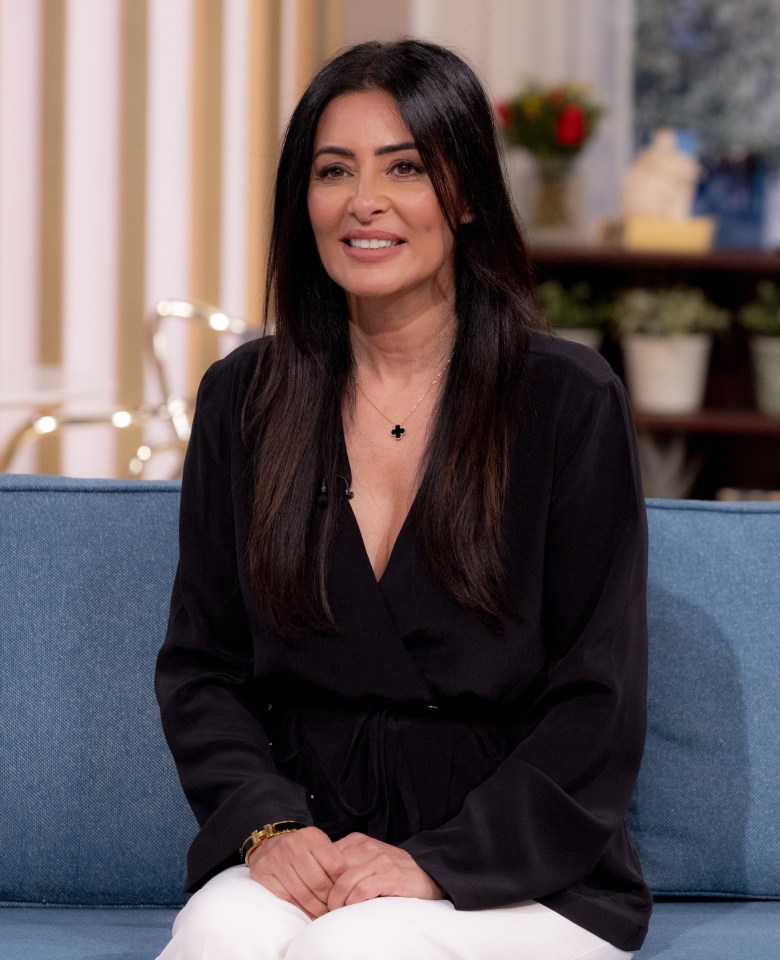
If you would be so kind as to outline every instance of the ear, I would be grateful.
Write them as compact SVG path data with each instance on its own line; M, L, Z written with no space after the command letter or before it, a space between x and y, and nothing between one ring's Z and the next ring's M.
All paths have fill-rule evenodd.
M470 207L467 205L461 214L460 219L460 225L467 224L473 222L475 218Z

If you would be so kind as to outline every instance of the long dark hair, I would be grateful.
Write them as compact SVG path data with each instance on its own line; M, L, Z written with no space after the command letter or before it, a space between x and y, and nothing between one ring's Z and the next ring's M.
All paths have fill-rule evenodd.
M517 416L528 329L543 326L534 308L529 260L503 179L493 111L478 80L467 63L447 49L417 40L364 43L348 49L325 65L309 84L290 120L282 147L276 181L266 297L266 315L275 325L275 334L259 363L246 405L246 420L255 448L255 485L249 544L250 574L258 601L272 627L286 636L302 630L335 631L326 590L327 557L342 500L343 482L339 480L342 405L353 388L353 366L345 295L322 268L308 216L307 195L316 126L328 102L349 91L381 90L393 97L418 149L455 240L456 324L453 352L424 459L415 506L416 518L431 569L448 594L458 603L477 612L494 630L510 610L505 587L501 521L508 474L508 454ZM464 208L471 218L462 224Z

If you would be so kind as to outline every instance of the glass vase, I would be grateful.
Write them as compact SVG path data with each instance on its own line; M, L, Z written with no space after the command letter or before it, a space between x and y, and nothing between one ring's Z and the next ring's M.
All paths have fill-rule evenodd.
M567 158L537 158L537 191L531 223L533 228L560 229L574 228L576 224L572 194L572 176L573 162Z

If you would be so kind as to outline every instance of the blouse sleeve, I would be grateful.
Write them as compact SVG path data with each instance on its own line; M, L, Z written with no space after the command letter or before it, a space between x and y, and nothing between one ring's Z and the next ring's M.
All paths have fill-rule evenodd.
M272 760L264 725L265 701L253 678L252 642L238 574L235 494L239 484L236 448L241 447L233 369L217 365L206 374L199 390L192 435L185 460L180 511L180 556L172 594L167 635L157 660L156 689L165 734L173 755L185 794L201 827L189 852L187 889L193 889L231 862L238 862L239 843L265 822L289 819L312 823L303 788L279 774Z
M611 840L621 831L641 759L646 723L646 523L632 419L621 383L611 376L591 389L589 401L570 404L559 420L546 531L543 609L546 667L543 689L535 700L520 743L491 776L468 795L460 813L439 828L414 835L403 845L445 890L458 908L477 909L544 897L584 879L593 871Z

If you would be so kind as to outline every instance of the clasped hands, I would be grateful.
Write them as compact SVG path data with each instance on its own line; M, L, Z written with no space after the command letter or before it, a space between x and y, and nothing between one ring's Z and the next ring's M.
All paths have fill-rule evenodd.
M300 908L311 918L317 918L334 909L383 896L398 896L425 899L444 899L444 892L405 850L355 832L335 842L317 827L307 827L298 831L270 838L254 851L249 858L250 876L282 899Z

